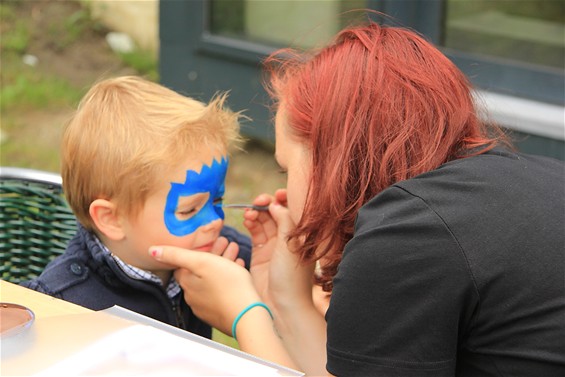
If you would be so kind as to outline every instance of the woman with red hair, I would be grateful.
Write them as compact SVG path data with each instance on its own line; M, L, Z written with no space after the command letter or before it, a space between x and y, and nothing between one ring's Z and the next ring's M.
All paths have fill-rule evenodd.
M248 210L244 216L254 244L251 272L221 257L163 246L149 250L156 259L181 267L175 275L185 290L185 298L198 316L238 340L243 351L316 375L387 376L564 376L565 361L564 236L564 164L555 160L514 152L500 130L481 119L467 78L429 42L410 30L371 23L342 30L330 45L312 54L283 50L271 55L265 63L270 76L268 89L275 101L276 159L288 176L286 189L258 196L253 204L269 206L269 211ZM317 310L311 295L314 283L332 294L325 317ZM318 263L321 272L314 277L314 264Z

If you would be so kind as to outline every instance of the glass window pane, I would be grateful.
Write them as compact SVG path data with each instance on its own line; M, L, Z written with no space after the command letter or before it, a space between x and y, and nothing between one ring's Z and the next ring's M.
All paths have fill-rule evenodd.
M447 14L444 41L445 46L462 51L498 57L533 64L563 69L565 62L565 29L564 25L565 11L565 2L560 0L447 0Z
M367 0L214 0L210 0L209 30L213 34L276 46L314 47L325 43L345 25L360 17L366 17L363 12L348 12L348 11L367 7Z

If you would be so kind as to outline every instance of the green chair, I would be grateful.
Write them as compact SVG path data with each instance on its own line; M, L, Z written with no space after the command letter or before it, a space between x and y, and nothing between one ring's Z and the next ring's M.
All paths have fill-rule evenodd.
M64 252L67 243L74 235L77 229L76 220L62 193L62 180L59 175L37 170L9 167L0 167L0 278L16 284L33 278L39 275L50 260Z

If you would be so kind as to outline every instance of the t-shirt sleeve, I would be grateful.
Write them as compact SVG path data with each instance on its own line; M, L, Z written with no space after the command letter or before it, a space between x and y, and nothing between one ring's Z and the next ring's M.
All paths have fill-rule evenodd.
M446 224L423 200L397 187L393 187L381 193L359 211L354 238L347 244L335 279L330 306L326 315L328 330L327 349L328 357L327 370L334 375L363 376L371 375L386 376L454 376L458 334L465 331L465 326L477 304L477 295L464 255Z

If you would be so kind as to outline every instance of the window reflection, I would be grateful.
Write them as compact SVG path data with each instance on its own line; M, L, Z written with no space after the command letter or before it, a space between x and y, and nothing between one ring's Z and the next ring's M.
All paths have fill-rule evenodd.
M462 51L509 59L522 62L563 69L565 62L565 29L564 25L565 11L565 2L549 0L540 1L520 0L448 0L444 42L445 46Z
M275 46L289 46L307 48L315 47L325 43L344 26L361 17L366 17L363 12L347 12L356 9L363 9L367 7L367 0L214 0L210 0L209 29L213 34Z

